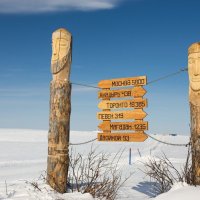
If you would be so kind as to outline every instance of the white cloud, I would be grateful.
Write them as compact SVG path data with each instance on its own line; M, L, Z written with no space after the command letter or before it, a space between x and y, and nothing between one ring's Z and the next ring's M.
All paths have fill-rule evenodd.
M0 13L38 13L51 12L62 11L77 10L86 11L104 9L111 9L118 5L122 0L0 0Z

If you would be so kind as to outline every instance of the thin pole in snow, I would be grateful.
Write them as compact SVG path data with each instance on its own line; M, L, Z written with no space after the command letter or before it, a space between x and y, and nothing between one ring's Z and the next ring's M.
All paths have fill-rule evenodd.
M131 165L131 147L129 150L129 165Z

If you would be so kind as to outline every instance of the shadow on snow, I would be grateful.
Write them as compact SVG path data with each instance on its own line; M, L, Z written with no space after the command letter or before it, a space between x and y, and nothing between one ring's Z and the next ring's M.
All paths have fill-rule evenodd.
M158 193L157 193L155 188L156 188L157 183L156 182L152 182L144 181L145 182L141 182L137 185L133 187L132 188L132 189L145 194L149 196L150 197L154 197L158 195Z

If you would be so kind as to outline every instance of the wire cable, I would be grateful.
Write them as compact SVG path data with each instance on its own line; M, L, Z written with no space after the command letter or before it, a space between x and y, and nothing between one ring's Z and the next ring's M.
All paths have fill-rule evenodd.
M81 145L93 142L94 141L98 139L96 138L93 139L85 142L77 143L69 143L69 145Z
M190 143L189 141L187 144L179 144L171 143L159 140L160 139L157 139L146 133L145 133L147 136L156 141L167 145L178 146L184 146L186 147L191 144Z
M158 139L146 133L145 133L147 136L156 141L162 143L166 145L177 146L185 146L186 147L192 143L188 142L187 144L178 144L166 142ZM96 138L93 139L85 142L77 143L69 143L69 145L81 145L93 142L94 141L98 139Z
M167 75L161 77L151 81L147 83L147 85L158 82L159 81L169 78L169 77L177 75L183 72L188 71L188 70L187 66L186 68L182 68L177 71L173 73L171 73ZM78 83L74 82L71 82L72 85L76 85L84 87L93 88L101 90L103 88L99 88L99 87L87 84Z
M182 68L180 69L176 72L163 76L157 79L151 81L147 83L147 85L160 81L168 78L172 76L178 75L179 74L188 70L187 66L186 68Z
M72 85L76 85L84 87L93 88L97 89L101 89L101 88L94 86L86 84L79 83L71 82Z

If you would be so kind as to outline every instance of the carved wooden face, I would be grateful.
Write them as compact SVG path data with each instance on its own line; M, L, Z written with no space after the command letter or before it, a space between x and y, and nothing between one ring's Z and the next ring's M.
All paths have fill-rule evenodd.
M52 56L51 63L53 64L59 61L69 53L70 48L71 36L66 32L61 29L59 29L53 33L52 40Z
M197 92L200 91L200 52L196 52L198 53L191 53L188 57L188 69L189 77L190 87L193 92Z

